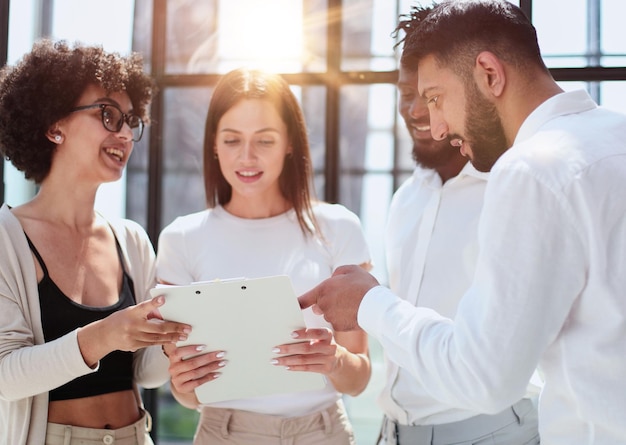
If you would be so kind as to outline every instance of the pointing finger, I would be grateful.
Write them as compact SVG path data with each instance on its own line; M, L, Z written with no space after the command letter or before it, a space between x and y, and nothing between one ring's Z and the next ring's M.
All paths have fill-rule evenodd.
M301 309L305 309L317 303L318 295L318 286L301 295L298 299Z

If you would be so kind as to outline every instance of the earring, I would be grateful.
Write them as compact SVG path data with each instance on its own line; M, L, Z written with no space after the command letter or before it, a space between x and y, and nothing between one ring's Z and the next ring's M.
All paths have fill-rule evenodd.
M61 136L57 134L57 135L54 136L55 143L56 142L58 143L61 142L62 137Z

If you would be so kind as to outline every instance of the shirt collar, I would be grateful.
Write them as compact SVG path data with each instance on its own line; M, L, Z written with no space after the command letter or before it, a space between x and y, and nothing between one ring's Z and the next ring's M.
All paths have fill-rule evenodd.
M441 179L438 173L434 169L426 168L420 165L417 165L413 173L413 177L415 181L421 181L429 186L438 188L442 187ZM489 176L489 172L480 172L469 162L467 162L457 176L449 179L445 184L452 184L457 182L466 177L470 177L486 181Z
M561 93L554 96L545 101L536 108L525 120L522 124L517 134L513 145L523 142L535 134L541 126L553 119L565 115L578 113L590 110L598 106L585 90L576 90L574 91Z

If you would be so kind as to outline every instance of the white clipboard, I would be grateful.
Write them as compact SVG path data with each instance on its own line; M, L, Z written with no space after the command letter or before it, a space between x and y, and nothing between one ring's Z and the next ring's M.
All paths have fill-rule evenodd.
M191 324L192 331L186 341L177 343L178 347L189 344L207 344L206 352L225 350L227 365L219 371L223 374L219 378L199 386L195 391L198 399L203 404L275 394L323 389L325 385L324 377L319 373L292 371L269 363L277 354L271 352L276 345L298 342L290 336L294 330L305 327L304 319L289 277L284 275L252 279L244 278L207 282L181 286L159 286L150 290L152 297L165 295L165 304L158 309L164 319Z

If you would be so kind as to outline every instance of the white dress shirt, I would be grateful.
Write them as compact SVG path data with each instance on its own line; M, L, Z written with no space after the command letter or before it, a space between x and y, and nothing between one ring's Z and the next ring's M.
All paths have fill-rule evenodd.
M477 226L482 207L483 197L488 175L477 171L469 162L458 175L443 183L436 171L418 166L411 177L395 193L391 203L386 230L385 246L390 288L394 293L414 305L429 307L447 317L453 318L459 301L473 278L478 250ZM378 400L382 409L388 417L404 425L421 425L446 423L465 419L478 414L470 410L453 408L433 399L408 370L402 369L386 357L386 384Z
M522 124L513 146L494 164L487 187L479 228L479 254L474 281L460 302L454 321L429 308L413 306L379 285L367 293L358 312L359 325L380 341L389 358L408 370L434 398L452 406L494 414L522 397L538 362L545 379L539 407L539 425L543 445L579 444L614 445L626 441L626 116L598 107L584 91L558 94L540 105Z

